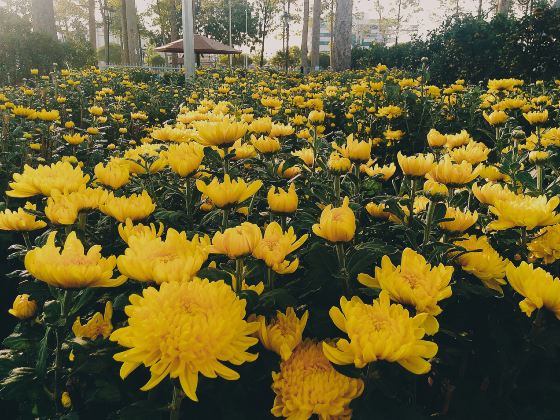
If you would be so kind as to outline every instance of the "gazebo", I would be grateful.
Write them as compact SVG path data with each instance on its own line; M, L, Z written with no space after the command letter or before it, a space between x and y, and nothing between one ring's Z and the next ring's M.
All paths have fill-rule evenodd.
M215 54L217 55L240 54L242 52L220 42L199 34L194 34L194 51L197 57L197 65L200 61L199 58L201 54ZM183 53L183 39L179 39L167 44L155 48L155 52L174 53Z

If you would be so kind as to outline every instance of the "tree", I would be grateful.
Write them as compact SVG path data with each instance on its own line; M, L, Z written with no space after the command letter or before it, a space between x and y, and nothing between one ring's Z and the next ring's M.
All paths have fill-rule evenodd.
M334 36L333 55L331 58L331 66L333 70L340 71L350 68L351 64L352 32L352 20L353 0L337 0L336 6Z
M56 19L57 30L63 40L72 39L80 39L84 40L88 39L88 23L87 0L75 1L77 0L55 0L54 4L54 8Z
M179 39L179 35L178 14L176 0L167 0L168 16L170 31L170 41L174 41ZM171 56L171 61L173 66L177 66L178 62L178 54L174 52Z
M96 9L95 0L88 0L88 18L89 40L93 49L97 51L97 33L95 13Z
M269 60L269 63L275 66L279 67L283 67L287 63L289 68L297 67L300 61L300 56L301 52L299 47L293 46L288 49L288 54L286 54L285 50L281 50L277 51L275 55Z
M121 34L122 46L121 44L122 50L122 63L126 65L130 64L129 47L128 29L127 14L127 0L121 0L120 10L121 14L120 19L121 17Z
M397 0L393 8L395 23L395 45L399 44L398 43L400 34L404 23L408 22L411 14L416 13L420 11L419 2L418 0Z
M304 74L307 74L309 71L309 64L307 54L308 56L308 37L309 15L309 0L303 0L303 20L302 35L300 53L300 59Z
M126 0L126 14L128 46L128 50L129 62L132 64L139 64L140 58L140 42L139 33L138 18L136 8L135 0Z
M261 46L260 57L260 66L264 66L264 54L266 37L277 28L278 24L277 17L281 10L281 5L279 0L256 0L255 4L258 18L258 32Z
M510 13L512 4L511 5L511 0L498 0L497 4L496 13L498 14L502 14L507 15Z
M33 31L37 33L42 33L50 36L55 39L57 38L57 34L55 20L53 0L31 0L31 12Z
M319 66L320 35L321 17L321 0L314 0L313 5L312 29L311 52L311 69L316 70Z
M201 2L198 8L195 23L195 32L200 33L209 37L217 40L225 44L229 44L229 22L227 1L223 0L207 0ZM239 46L246 44L255 44L259 39L259 27L258 29L259 18L258 13L254 6L246 0L231 0L232 12L232 44Z

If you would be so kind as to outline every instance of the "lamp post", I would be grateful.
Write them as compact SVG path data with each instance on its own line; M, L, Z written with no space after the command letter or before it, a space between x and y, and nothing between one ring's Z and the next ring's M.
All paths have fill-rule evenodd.
M229 27L229 45L231 48L233 47L232 42L232 7L231 0L228 0L228 7ZM231 69L233 62L233 58L232 54L229 54L229 65Z
M105 54L105 58L106 66L108 67L110 63L110 45L109 47L110 39L110 33L109 35L110 27L110 14L112 10L107 4L107 2L105 2L104 7L105 29L104 34Z
M193 14L192 7L192 0L182 0L182 13L183 35L184 66L185 70L185 80L188 81L195 73L195 63L194 40Z
M245 25L246 41L248 38L248 1L246 0L245 17ZM244 61L245 67L246 68L248 68L248 53L245 53Z

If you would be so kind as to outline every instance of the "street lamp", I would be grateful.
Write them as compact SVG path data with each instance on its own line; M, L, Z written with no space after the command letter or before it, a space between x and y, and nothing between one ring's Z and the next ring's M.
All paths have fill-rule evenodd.
M231 0L228 0L228 8L229 28L229 44L230 48L233 48L232 41L232 7ZM230 68L232 67L233 59L233 58L232 54L229 54L229 62Z
M194 40L193 9L192 11L192 0L182 0L182 13L183 35L183 44L185 76L185 80L187 81L195 75L195 63Z
M110 33L109 35L110 27L110 13L114 10L106 4L108 3L106 1L103 8L104 12L105 28L104 34L105 54L105 58L106 66L108 67L110 63L110 49L109 45L110 41Z

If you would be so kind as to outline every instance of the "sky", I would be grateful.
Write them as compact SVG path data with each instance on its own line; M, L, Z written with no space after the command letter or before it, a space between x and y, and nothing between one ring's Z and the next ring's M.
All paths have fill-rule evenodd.
M446 12L445 6L443 9L440 0L418 0L421 10L413 15L409 20L409 24L414 24L418 25L419 34L424 35L430 30L435 28L440 24L442 17ZM354 13L364 13L365 18L373 18L377 16L374 4L374 0L354 0ZM266 49L268 57L272 55L277 51L282 49L281 29L279 29L266 40ZM290 46L301 46L301 23L294 23L290 25ZM475 11L478 4L478 0L459 0L463 11ZM141 12L145 11L147 7L155 2L155 0L136 0L138 11ZM385 9L385 13L389 14L391 7L395 4L396 0L380 0L381 5ZM410 37L403 33L401 40L405 41ZM295 0L295 3L300 5L301 10L302 0ZM449 4L454 4L454 0L447 0ZM310 0L310 10L312 7L313 0Z

